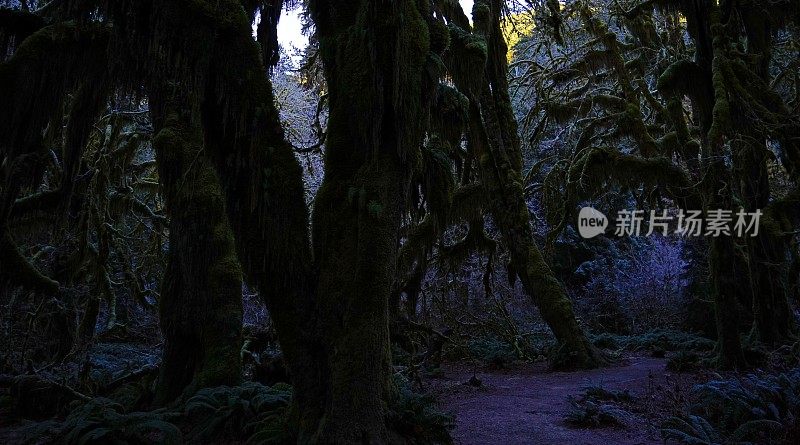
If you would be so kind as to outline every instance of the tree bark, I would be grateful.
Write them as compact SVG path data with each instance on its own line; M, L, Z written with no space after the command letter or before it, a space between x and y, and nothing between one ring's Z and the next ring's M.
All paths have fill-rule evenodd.
M717 330L717 341L718 363L721 368L738 368L746 366L740 338L739 325L739 314L737 308L737 294L742 291L741 284L743 278L749 284L749 277L735 268L736 258L735 242L731 236L720 235L713 238L710 243L710 269L714 292L715 311ZM730 105L723 75L724 65L728 62L724 54L724 40L717 29L713 39L713 48L710 69L713 92L713 108L710 115L700 121L708 122L707 135L703 145L703 159L707 177L706 185L706 212L712 209L731 209L732 200L731 179L728 169L724 162L724 142L730 127ZM708 24L719 24L719 9L712 5ZM708 31L701 34L710 36L713 27L708 27Z
M486 83L482 86L480 95L471 94L469 142L479 165L480 179L489 196L493 196L490 211L499 228L504 245L509 249L513 270L519 277L525 291L539 308L543 318L555 335L558 345L550 363L556 368L582 368L598 366L600 359L578 324L570 300L550 269L534 240L529 211L525 200L522 177L522 151L508 90L507 73L507 47L500 28L502 1L476 2L475 11L478 18L483 14L490 15L476 21L476 32L486 38L487 48Z
M794 319L789 302L789 273L791 237L767 228L756 237L748 239L748 252L754 290L752 302L753 320L752 339L762 342L769 346L775 346L792 339L795 326ZM750 212L765 209L769 203L771 194L767 164L767 141L763 136L759 138L759 128L754 128L752 119L739 111L737 127L757 142L737 142L734 146L734 168L739 180L739 187L742 199ZM761 84L755 88L765 88L769 83L769 69L772 53L772 31L769 17L754 4L737 4L747 38L747 52L755 62L750 66Z
M237 252L247 282L255 286L268 307L294 388L290 424L300 443L308 443L315 434L323 414L327 390L325 383L326 367L317 320L315 289L307 213L301 167L290 145L286 142L261 52L273 52L268 48L262 48L252 39L249 19L235 2L223 2L218 7L231 21L215 33L217 40L207 47L213 47L209 77L201 110L206 148L218 174L225 194L228 218L235 234Z
M325 177L316 197L313 219L313 248L319 273L317 293L321 331L325 333L324 341L328 372L328 396L317 439L321 443L388 443L388 434L385 422L386 406L392 394L390 380L391 363L388 324L388 302L396 270L400 223L404 212L410 169L407 161L420 146L424 121L425 65L429 50L429 35L425 18L429 15L424 2L405 0L390 2L316 0L308 5L316 26L330 99L330 114L326 143Z
M239 352L241 345L242 301L241 294L242 278L233 236L225 211L224 195L215 171L203 154L202 134L198 124L187 113L186 101L170 101L162 107L154 100L154 121L158 130L153 145L156 152L160 180L164 189L170 220L169 256L159 303L161 329L164 336L164 350L154 403L163 404L202 387L237 384L241 379L241 366Z

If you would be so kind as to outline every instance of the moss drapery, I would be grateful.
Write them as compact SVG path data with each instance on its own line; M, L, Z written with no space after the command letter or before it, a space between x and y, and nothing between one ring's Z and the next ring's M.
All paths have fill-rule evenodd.
M324 342L329 394L317 438L322 443L386 443L388 439L385 423L386 405L391 397L388 301L396 269L400 222L406 205L405 195L410 177L410 163L422 141L426 97L431 95L436 79L426 79L426 63L429 53L428 10L424 3L406 0L392 2L316 0L308 5L315 24L329 93L330 113L326 143L325 176L316 198L313 219L314 256L319 273L316 295L319 303L320 327L328 335Z
M797 145L793 139L798 123L791 115L770 75L774 31L794 19L781 17L780 8L769 2L674 2L642 2L630 9L611 7L622 19L623 28L617 29L588 2L576 2L558 12L563 20L580 21L587 42L578 44L578 59L558 59L538 76L555 84L555 98L548 97L530 113L544 110L545 119L555 119L560 125L576 125L575 155L550 176L567 179L563 187L547 177L545 195L559 195L567 198L555 204L555 223L562 221L552 235L558 234L580 200L591 196L591 185L613 183L624 190L656 190L659 197L668 196L676 206L685 209L774 209L758 236L751 239L713 239L709 244L710 277L716 301L719 362L726 367L745 366L742 339L752 325L751 339L773 345L792 340L796 334L787 304L787 251L794 228L781 217L783 205L773 205L767 169L772 156L769 148L777 148L782 164L792 181L796 178ZM628 45L630 39L645 47L675 52L671 57L643 57ZM665 20L662 35L653 34L652 17ZM640 70L639 64L650 61L656 72ZM628 150L604 148L614 143L622 143ZM685 31L693 45L686 46L681 32ZM565 84L580 80L589 82L572 87ZM601 80L603 88L592 88L594 80ZM649 91L653 82L658 92ZM545 97L553 92L544 88Z
M57 23L43 28L43 21L33 21L38 24L17 29L18 22L9 23L14 36L26 39L14 41L17 47L10 59L0 64L0 100L4 105L0 113L0 215L0 269L3 276L14 284L53 294L58 290L58 283L42 274L20 254L8 230L9 219L15 212L18 194L23 184L32 182L31 172L39 172L41 161L48 154L43 142L43 131L49 124L60 120L59 112L66 101L66 96L84 82L96 82L98 91L102 91L106 80L105 60L109 35L107 27L94 23L82 28L72 23ZM93 110L81 109L82 116L70 122L67 138L71 141L85 134L85 129L95 115ZM11 35L4 26L2 35ZM35 201L38 207L43 202Z
M241 291L242 278L232 231L225 212L225 198L217 175L209 161L202 157L202 134L198 124L178 108L169 105L163 111L166 115L155 118L158 131L153 143L159 165L159 177L164 188L170 216L170 241L168 263L162 286L162 297L159 303L160 322L164 340L164 349L155 403L166 404L183 393L192 394L199 388L221 385L236 385L241 379L240 353L242 308Z
M281 1L124 0L111 2L74 2L52 14L50 27L38 21L0 37L0 48L33 32L0 69L0 98L10 104L0 119L2 160L41 155L42 129L55 127L69 95L73 95L65 135L63 191L69 196L82 147L98 110L115 90L147 94L157 132L154 144L171 219L170 259L160 305L166 342L157 403L165 403L197 387L238 381L242 280L256 285L268 304L294 384L294 426L300 442L385 443L390 437L385 424L386 404L391 399L388 303L397 271L400 224L409 211L409 184L417 180L427 201L417 235L430 245L452 218L469 222L469 234L448 253L457 256L476 245L491 251L495 244L484 235L482 210L489 211L512 258L511 265L561 345L553 365L560 367L592 367L599 360L576 320L571 304L535 242L523 185L521 144L508 90L506 47L500 28L502 1L476 1L473 28L455 1L431 1L310 1L331 101L324 180L316 200L311 238L300 167L284 137L265 70L277 53L275 30ZM551 116L567 119L603 105L623 124L618 136L632 138L639 153L630 154L603 148L588 149L570 170L596 182L636 171L621 183L655 182L690 207L703 200L707 208L730 208L740 192L753 210L770 202L768 187L747 188L763 180L765 158L761 144L741 145L733 172L723 162L738 127L755 113L772 131L747 128L748 135L764 142L779 132L798 135L782 104L764 87L769 25L747 8L743 21L754 66L743 63L724 38L731 33L730 10L718 17L711 2L681 2L697 47L696 59L676 62L663 73L657 85L668 103L662 105L621 56L622 45L586 8L578 10L602 48L591 56L611 71L620 92L549 107ZM711 264L715 279L721 360L726 367L743 365L736 305L752 299L755 332L760 340L776 344L794 333L782 286L772 286L771 276L784 271L758 265L781 262L785 255L785 231L796 225L774 211L767 236L746 244L751 270L744 269L741 245L724 238L711 244ZM53 293L59 285L22 260L4 224L9 214L55 201L50 193L17 200L16 175L4 172L0 267L20 269L23 285ZM647 46L657 45L650 16L631 17L632 32ZM645 104L673 127L656 139L642 116ZM457 189L445 157L459 156L462 134L466 133L469 153L455 170L463 185ZM550 24L560 40L561 6L548 1ZM408 289L418 288L424 267L424 254L411 274ZM790 167L800 159L791 141L780 141ZM93 329L99 299L89 301L85 330ZM97 277L109 303L114 303L101 263ZM263 16L258 43L253 41L251 24L257 12ZM690 96L697 120L689 125L682 102ZM437 112L448 107L452 115L429 116L431 98L439 100ZM437 85L445 69L457 87ZM702 168L705 178L699 193L690 193ZM688 71L701 79L695 86L680 81ZM96 257L107 258L110 245L102 239ZM576 201L585 184L569 183ZM671 162L675 153L689 171ZM587 68L583 61L572 66L576 72ZM472 207L458 205L469 195ZM592 142L589 130L581 148Z
M343 28L327 27L332 44L326 55L347 54L351 63L327 64L333 106L328 187L333 207L317 215L317 266L312 261L300 168L281 129L262 55L275 54L274 29L265 29L261 48L251 39L251 20L256 11L282 2L248 2L246 12L239 1L122 1L115 2L78 2L49 10L52 21L81 37L81 30L100 27L107 39L98 45L101 55L109 54L108 63L96 63L63 51L62 56L89 67L103 66L113 88L147 95L156 132L154 145L170 218L170 254L160 305L165 348L156 403L164 403L199 386L237 381L242 274L259 289L269 305L295 386L294 408L300 441L363 442L383 443L387 437L384 417L389 395L388 325L386 307L396 262L398 227L409 175L407 155L416 151L421 141L425 100L434 81L422 79L428 58L427 8L417 2L337 4L336 27L350 20L371 29L371 34L348 43ZM27 90L40 95L19 96L37 107L52 108L76 85L42 81ZM38 115L26 125L1 129L26 143L13 145L28 150L40 130L56 117ZM70 42L70 35L52 37L50 28L27 45L55 46ZM45 63L57 66L62 59L44 57L32 71L55 76ZM352 241L356 249L344 253L345 262L339 262L340 235ZM81 146L82 135L75 119L68 145ZM316 3L320 30L332 4ZM97 96L84 95L86 109L102 98L102 89ZM343 266L356 272L357 280L338 275ZM357 376L352 373L354 361L364 362ZM29 110L22 101L13 108L19 112ZM351 84L335 70L354 76ZM370 348L361 349L361 338L369 339ZM343 190L334 178L347 178ZM24 122L19 118L4 120L3 124ZM277 17L262 23L274 27ZM20 58L28 53L22 47L17 53ZM351 302L341 305L339 295ZM340 327L343 318L353 323Z
M557 338L559 345L551 363L556 368L595 367L601 360L586 338L575 317L571 302L548 266L534 239L522 182L522 150L509 95L507 76L507 48L500 26L503 2L493 0L475 2L473 12L475 27L473 32L451 25L451 45L450 54L445 61L456 85L469 99L468 112L469 121L468 138L469 149L477 161L480 180L488 196L494 197L488 209L499 227L503 243L510 251L511 263L525 290L540 310L544 319Z

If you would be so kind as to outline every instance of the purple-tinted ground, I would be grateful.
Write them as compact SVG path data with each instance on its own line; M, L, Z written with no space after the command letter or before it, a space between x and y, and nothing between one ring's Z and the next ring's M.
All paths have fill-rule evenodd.
M532 365L511 370L497 371L477 369L465 364L450 364L443 367L443 378L433 380L433 389L438 395L441 409L456 416L456 425L452 433L457 444L539 444L610 445L663 444L658 432L658 426L670 410L670 394L681 393L692 384L696 376L670 374L665 369L666 360L647 357L630 357L617 365L595 370L571 372L548 372L544 365ZM588 385L599 385L608 390L629 390L636 399L635 406L629 406L629 415L624 416L625 427L576 428L567 424L564 419L570 408L569 396L579 396ZM465 383L474 375L483 383L479 388Z

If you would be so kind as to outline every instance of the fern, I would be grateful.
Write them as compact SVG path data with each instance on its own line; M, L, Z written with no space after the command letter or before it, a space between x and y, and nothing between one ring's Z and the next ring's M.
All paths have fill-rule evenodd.
M690 333L659 329L641 335L631 336L616 335L607 333L592 336L592 341L595 346L603 348L622 349L633 351L640 351L644 350L673 352L678 351L690 351L699 353L711 351L715 346L715 341Z
M566 422L574 426L587 428L595 428L605 426L625 426L625 419L629 414L621 408L608 403L602 403L592 400L582 400L570 399L571 409L565 418Z
M122 406L106 398L95 398L74 409L62 423L52 421L37 425L28 429L23 433L25 437L24 443L47 443L75 445L106 444L126 444L133 445L154 443L173 444L182 443L182 434L176 426L167 420L168 414L162 411L124 413ZM42 435L50 438L42 441Z
M674 417L669 419L662 424L661 435L664 440L671 439L690 445L721 445L723 442L719 433L707 420L700 416L692 415L685 419Z
M565 419L567 423L577 427L594 428L605 426L624 426L629 413L615 404L634 402L634 397L626 390L620 391L607 389L599 385L591 385L584 388L584 392L580 397L569 397L571 408Z
M738 427L730 436L729 442L738 443L747 441L750 439L757 439L765 433L775 433L781 431L784 425L776 421L762 419L749 421Z
M662 436L666 439L672 439L691 444L742 443L773 443L782 441L791 442L791 438L785 437L792 427L796 427L800 410L800 368L791 372L779 375L752 375L739 379L712 381L695 387L692 394L696 401L691 410L691 414L684 418L673 417L662 424Z
M452 439L449 431L453 426L453 418L438 409L432 396L413 392L408 382L397 374L395 381L398 391L397 395L392 402L387 417L387 423L392 432L401 435L405 444L452 444Z
M266 442L282 441L285 434L283 426L283 416L291 400L291 386L279 383L270 388L250 381L240 386L234 387L225 386L202 389L187 401L184 413L191 426L188 436L191 441L205 441L223 438L246 438L251 435L251 441Z

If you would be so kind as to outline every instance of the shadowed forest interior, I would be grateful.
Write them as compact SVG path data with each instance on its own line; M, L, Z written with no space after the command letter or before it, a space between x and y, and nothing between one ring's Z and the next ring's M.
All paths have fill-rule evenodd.
M800 0L0 0L0 444L268 443L275 444L800 444ZM289 30L280 18L292 15L303 27Z

